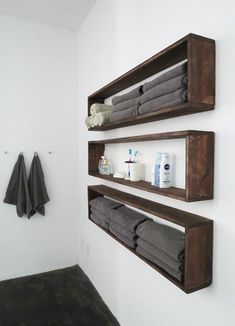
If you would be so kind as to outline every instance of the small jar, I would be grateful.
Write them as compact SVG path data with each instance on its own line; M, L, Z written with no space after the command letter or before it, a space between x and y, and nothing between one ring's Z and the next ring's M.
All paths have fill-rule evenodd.
M136 182L141 180L143 176L143 166L144 168L143 164L139 163L133 163L131 164L130 165L130 181L132 181Z

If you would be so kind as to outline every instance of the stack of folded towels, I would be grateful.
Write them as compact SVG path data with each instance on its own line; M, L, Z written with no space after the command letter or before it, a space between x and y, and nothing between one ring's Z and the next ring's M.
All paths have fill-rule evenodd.
M90 116L87 117L85 122L88 129L93 128L91 127L101 126L106 122L108 122L111 114L112 109L112 105L108 105L99 103L94 103L96 104L91 105L90 110Z
M137 228L136 232L139 237L137 241L137 245L136 252L148 260L159 266L167 272L181 282L183 278L184 264L184 239L185 241L184 233L168 226L151 221L145 221L144 223L140 224Z
M158 109L170 106L181 104L187 102L187 62L186 62L162 74L153 80L144 84L143 87L143 93L140 98L140 105L138 109L139 114L141 115L158 110Z
M123 206L122 204L107 198L103 197L98 197L94 199L93 199L89 202L90 206L90 212L91 210L90 218L97 224L101 226L106 229L109 229L109 224L110 210L114 210L121 206Z
M97 224L110 231L113 235L124 243L128 246L132 248L136 247L137 236L136 231L137 226L148 219L146 216L119 203L107 198L101 197L97 197L89 202L91 210L90 220L91 219Z
M138 86L138 87L129 92L122 95L113 97L112 101L113 109L112 107L112 112L110 116L110 122L113 122L138 116L138 111L140 96L142 93L142 86Z
M145 222L148 218L148 217L140 213L125 206L121 206L115 210L112 210L109 221L109 231L112 233L119 239L127 245L132 248L136 248L136 244L137 238L136 229L140 223Z

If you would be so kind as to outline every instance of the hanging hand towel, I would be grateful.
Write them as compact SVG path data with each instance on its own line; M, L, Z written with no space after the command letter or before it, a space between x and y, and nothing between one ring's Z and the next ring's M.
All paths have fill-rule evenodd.
M35 214L37 212L41 214L41 215L45 215L45 208L44 206L49 200L44 179L44 175L39 157L37 153L35 153L34 156L31 166L30 171L28 183L29 187L29 191L32 204L32 210L29 212L28 217L29 218Z
M16 206L17 214L21 218L24 214L28 215L32 208L31 200L30 199L27 179L25 163L23 154L20 154L16 163L13 170L7 190L4 202L5 203L11 204Z

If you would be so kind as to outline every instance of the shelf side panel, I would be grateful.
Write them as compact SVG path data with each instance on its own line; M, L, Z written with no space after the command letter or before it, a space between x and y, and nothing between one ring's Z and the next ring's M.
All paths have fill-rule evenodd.
M191 37L188 41L188 99L189 103L198 103L209 104L214 106L215 102L215 44L212 40L208 41L207 39L203 38L197 38Z
M93 173L98 173L98 164L101 157L104 153L105 146L104 144L90 143L88 145L88 174Z
M210 222L195 228L186 229L185 238L185 270L184 274L185 276L184 285L187 290L191 291L195 288L204 286L208 286L212 281L212 262L213 240L213 221Z
M214 133L204 135L191 135L186 138L186 201L192 201L213 199L213 190L214 168Z

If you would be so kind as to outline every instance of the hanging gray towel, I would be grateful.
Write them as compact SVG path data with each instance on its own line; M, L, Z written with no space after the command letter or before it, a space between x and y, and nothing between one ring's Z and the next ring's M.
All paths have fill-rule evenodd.
M27 214L31 211L32 207L31 201L30 199L27 179L25 163L23 154L20 154L16 163L13 170L8 187L6 193L4 201L4 203L11 204L16 206L17 214L20 218L21 217L25 214Z
M35 214L37 212L42 215L45 215L45 206L44 206L49 200L49 199L46 188L44 177L44 175L39 157L37 153L35 153L34 156L31 166L30 170L28 183L29 187L29 191L32 204L32 210L29 212L28 217L29 218Z

